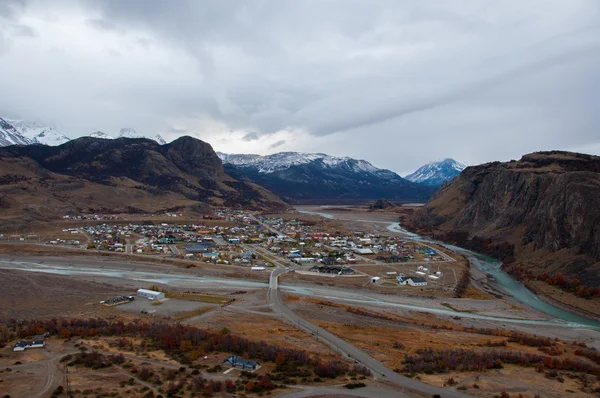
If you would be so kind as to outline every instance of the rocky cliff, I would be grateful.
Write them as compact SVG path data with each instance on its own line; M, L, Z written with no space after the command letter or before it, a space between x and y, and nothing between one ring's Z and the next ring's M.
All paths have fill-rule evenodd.
M462 231L468 239L476 238L491 239L488 243L514 246L514 259L509 250L500 250L503 259L525 264L540 271L561 272L580 279L588 284L597 284L600 280L600 157L574 153L553 151L533 153L523 156L520 160L503 163L496 162L467 168L449 184L441 188L421 211L416 212L412 221L413 227L441 236L459 236Z

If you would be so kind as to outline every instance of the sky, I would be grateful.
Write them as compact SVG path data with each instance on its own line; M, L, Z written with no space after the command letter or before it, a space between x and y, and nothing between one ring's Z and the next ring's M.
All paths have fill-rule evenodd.
M168 142L182 135L198 137L222 152L267 154L283 151L319 152L362 159L404 175L430 161L451 157L473 164L514 159L532 151L558 149L600 154L600 3L596 0L543 1L425 0L305 0L291 1L163 0L0 0L0 116L46 123L73 138L98 130L115 136L122 127L130 127L149 135L161 134Z

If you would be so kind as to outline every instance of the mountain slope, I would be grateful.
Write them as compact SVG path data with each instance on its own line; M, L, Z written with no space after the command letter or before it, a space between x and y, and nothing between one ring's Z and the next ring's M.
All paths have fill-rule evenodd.
M476 250L484 250L508 263L524 266L536 274L543 272L563 273L591 286L600 285L600 168L600 157L567 152L554 151L529 154L516 161L505 163L496 162L466 168L460 175L438 191L425 207L416 213L412 221L414 228L423 230L466 246L477 243Z
M54 128L36 123L22 120L12 120L4 119L10 122L22 135L30 140L34 143L53 146L62 144L70 140L70 138L61 133Z
M467 166L465 163L459 162L453 159L447 158L442 161L429 163L419 168L413 173L406 176L405 178L410 181L431 186L439 186L451 180L462 172Z
M26 137L19 131L6 119L0 118L0 146L19 145L26 145L31 144L34 142Z
M37 209L44 208L46 212L58 212L73 211L84 212L102 209L117 212L153 212L175 207L186 208L204 207L208 205L262 209L283 206L281 200L263 188L247 182L236 180L224 172L222 164L208 143L189 137L182 137L166 145L160 145L153 140L123 138L111 140L83 137L55 147L37 145L0 147L0 203L22 213L26 209Z
M323 154L284 152L266 156L229 154L217 153L223 161L226 171L236 178L247 178L256 183L293 202L312 201L312 202L361 201L383 198L400 201L424 201L433 194L434 188L424 186L407 181L391 171L377 168L366 161L353 159L348 157L335 157Z

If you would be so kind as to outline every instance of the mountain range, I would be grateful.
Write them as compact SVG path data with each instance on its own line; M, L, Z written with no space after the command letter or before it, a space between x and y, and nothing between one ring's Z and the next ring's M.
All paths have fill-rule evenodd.
M0 146L39 144L53 146L64 144L72 139L56 130L55 128L34 122L21 120L13 120L6 118L0 118ZM148 136L131 128L122 128L116 138L147 138L155 141L161 145L167 144L160 134L153 136ZM103 132L98 131L87 135L95 138L111 139L115 138Z
M468 165L464 162L460 162L450 158L449 158L436 162L431 162L421 167L411 174L407 175L405 178L410 181L436 187L440 186L458 176Z
M122 213L150 213L164 211L178 211L185 208L206 211L211 206L239 207L261 209L286 207L284 203L275 195L263 188L247 181L240 181L228 175L224 170L221 162L209 144L190 137L182 137L168 144L160 145L155 140L120 138L112 140L87 137L81 137L58 146L36 145L16 145L0 148L0 206L5 214L12 214L22 222L35 218L39 219L68 213L107 212Z
M245 178L268 189L291 203L308 202L318 202L363 201L384 198L395 201L426 201L434 192L436 188L411 182L389 170L377 168L367 161L344 157L335 157L320 153L282 152L266 156L256 155L216 153L222 159L226 171L235 178L241 179Z

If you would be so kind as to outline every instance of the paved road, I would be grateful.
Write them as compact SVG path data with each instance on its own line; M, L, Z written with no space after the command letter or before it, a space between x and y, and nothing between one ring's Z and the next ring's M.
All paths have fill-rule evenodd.
M331 396L340 397L346 397L381 398L408 398L412 395L407 395L394 390L373 386L366 387L352 390L340 388L321 386L292 386L295 388L299 388L301 390L278 395L278 398L299 398Z
M180 255L181 254L180 250L175 246L177 245L172 244L170 245L168 245L168 246L172 252L172 253L176 255Z
M295 314L284 302L278 288L278 276L288 270L284 268L279 267L271 273L268 296L269 302L273 304L273 310L300 328L314 335L344 357L351 359L369 368L376 378L382 378L401 388L409 394L413 391L431 395L438 394L442 397L465 397L465 395L455 390L444 389L428 385L407 377L399 375L363 351L324 329L317 326L309 322L303 318Z

